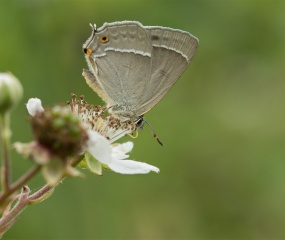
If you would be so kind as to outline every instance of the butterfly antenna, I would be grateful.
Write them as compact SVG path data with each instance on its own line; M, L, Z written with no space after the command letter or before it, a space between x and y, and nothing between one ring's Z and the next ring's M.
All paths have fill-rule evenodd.
M164 145L159 139L154 130L148 122L144 119L144 121L150 128L152 132L153 137L154 137L161 146L165 146Z

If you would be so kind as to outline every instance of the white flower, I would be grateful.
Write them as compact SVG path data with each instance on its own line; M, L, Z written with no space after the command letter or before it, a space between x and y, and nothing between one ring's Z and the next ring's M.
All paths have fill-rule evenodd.
M102 136L97 132L90 130L88 132L89 138L87 150L91 155L101 163L108 166L112 171L123 174L145 174L151 172L149 171L159 172L158 168L149 164L132 160L124 160L130 156L125 153L131 152L133 146L133 142L127 142L122 144L118 144L113 147L111 144L106 138ZM86 164L90 167L94 165L93 163ZM94 161L94 159L89 159L86 161Z
M37 98L31 98L27 101L29 102L26 104L27 109L29 114L34 117L37 114L35 113L39 113L44 112L44 108L42 106L41 100Z
M133 142L127 142L123 144L118 144L112 145L111 143L127 134L131 134L135 129L135 125L131 122L123 122L111 116L107 116L103 115L105 110L104 108L98 106L88 105L82 97L80 101L77 101L73 96L73 101L69 103L70 110L81 119L81 123L87 131L88 137L87 145L83 152L85 152L85 159L87 166L91 171L100 175L102 174L102 166L110 169L115 172L123 174L143 174L151 172L149 171L159 172L158 168L149 164L132 160L125 160L130 156L126 154L132 150L133 146ZM30 115L35 116L37 112L43 112L44 110L41 104L41 100L36 98L31 98L26 105Z

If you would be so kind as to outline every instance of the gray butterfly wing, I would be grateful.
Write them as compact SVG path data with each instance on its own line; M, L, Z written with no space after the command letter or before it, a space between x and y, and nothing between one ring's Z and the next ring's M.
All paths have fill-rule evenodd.
M189 33L184 31L161 27L145 27L151 40L153 48L152 55L151 76L147 83L147 87L145 90L145 94L138 103L136 107L136 112L138 115L142 115L156 105L165 95L189 65L194 56L195 53L198 46L198 39Z
M122 21L124 22L106 23L99 29L94 31L92 36L89 38L83 46L86 49L91 49L92 53L90 56L86 55L86 59L93 74L94 78L85 71L85 77L88 84L101 96L108 106L112 106L116 105L120 106L124 106L128 109L132 109L142 97L145 93L147 79L150 79L152 45L148 34L140 23L128 21ZM101 42L103 37L107 37L108 41L104 43Z

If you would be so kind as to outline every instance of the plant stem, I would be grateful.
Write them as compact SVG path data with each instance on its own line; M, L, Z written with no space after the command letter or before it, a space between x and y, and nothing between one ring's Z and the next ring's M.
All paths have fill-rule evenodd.
M5 202L6 198L16 191L20 188L24 186L34 175L38 173L41 168L41 166L40 165L36 165L34 166L20 178L14 183L13 183L7 191L0 194L0 206L1 204L1 203Z
M22 193L18 196L20 196L16 205L7 214L3 215L1 219L0 220L0 238L11 228L16 221L18 216L28 205L41 202L41 201L46 199L49 195L49 191L51 191L57 186L51 186L47 184L33 194L29 196L30 192L30 189L26 186L25 185L22 189ZM12 190L14 191L19 188L18 187L22 185L26 182L35 174L40 170L40 166L35 166L16 182L11 186L10 191ZM79 157L73 160L72 160L70 164L74 167L78 165L81 160L82 160L83 156L79 156ZM2 197L4 201L6 199L5 198L10 195L5 193L0 197ZM62 181L65 177L64 175L61 180ZM46 195L47 197L44 196Z
M3 154L1 174L1 182L2 190L4 193L8 191L10 186L10 154L9 150L11 134L10 126L10 114L9 112L7 113L2 114L4 115L0 115L0 122L1 138L2 150Z
M30 192L30 189L27 187L23 187L22 192L19 197L19 199L17 203L9 213L5 215L4 214L0 220L0 239L6 231L10 229L17 219L15 218L23 211L25 207L29 205L29 201L28 196Z

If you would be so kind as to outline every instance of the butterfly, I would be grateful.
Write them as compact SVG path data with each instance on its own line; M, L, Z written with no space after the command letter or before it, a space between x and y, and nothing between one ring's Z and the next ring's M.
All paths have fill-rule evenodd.
M144 114L154 107L166 94L190 64L196 52L199 40L191 34L185 31L157 26L143 26L140 22L134 21L118 21L120 22L106 23L98 29L95 24L92 27L92 33L83 46L85 57L90 70L82 70L87 83L106 103L110 113L121 120L126 121L130 120L140 126L144 123Z

